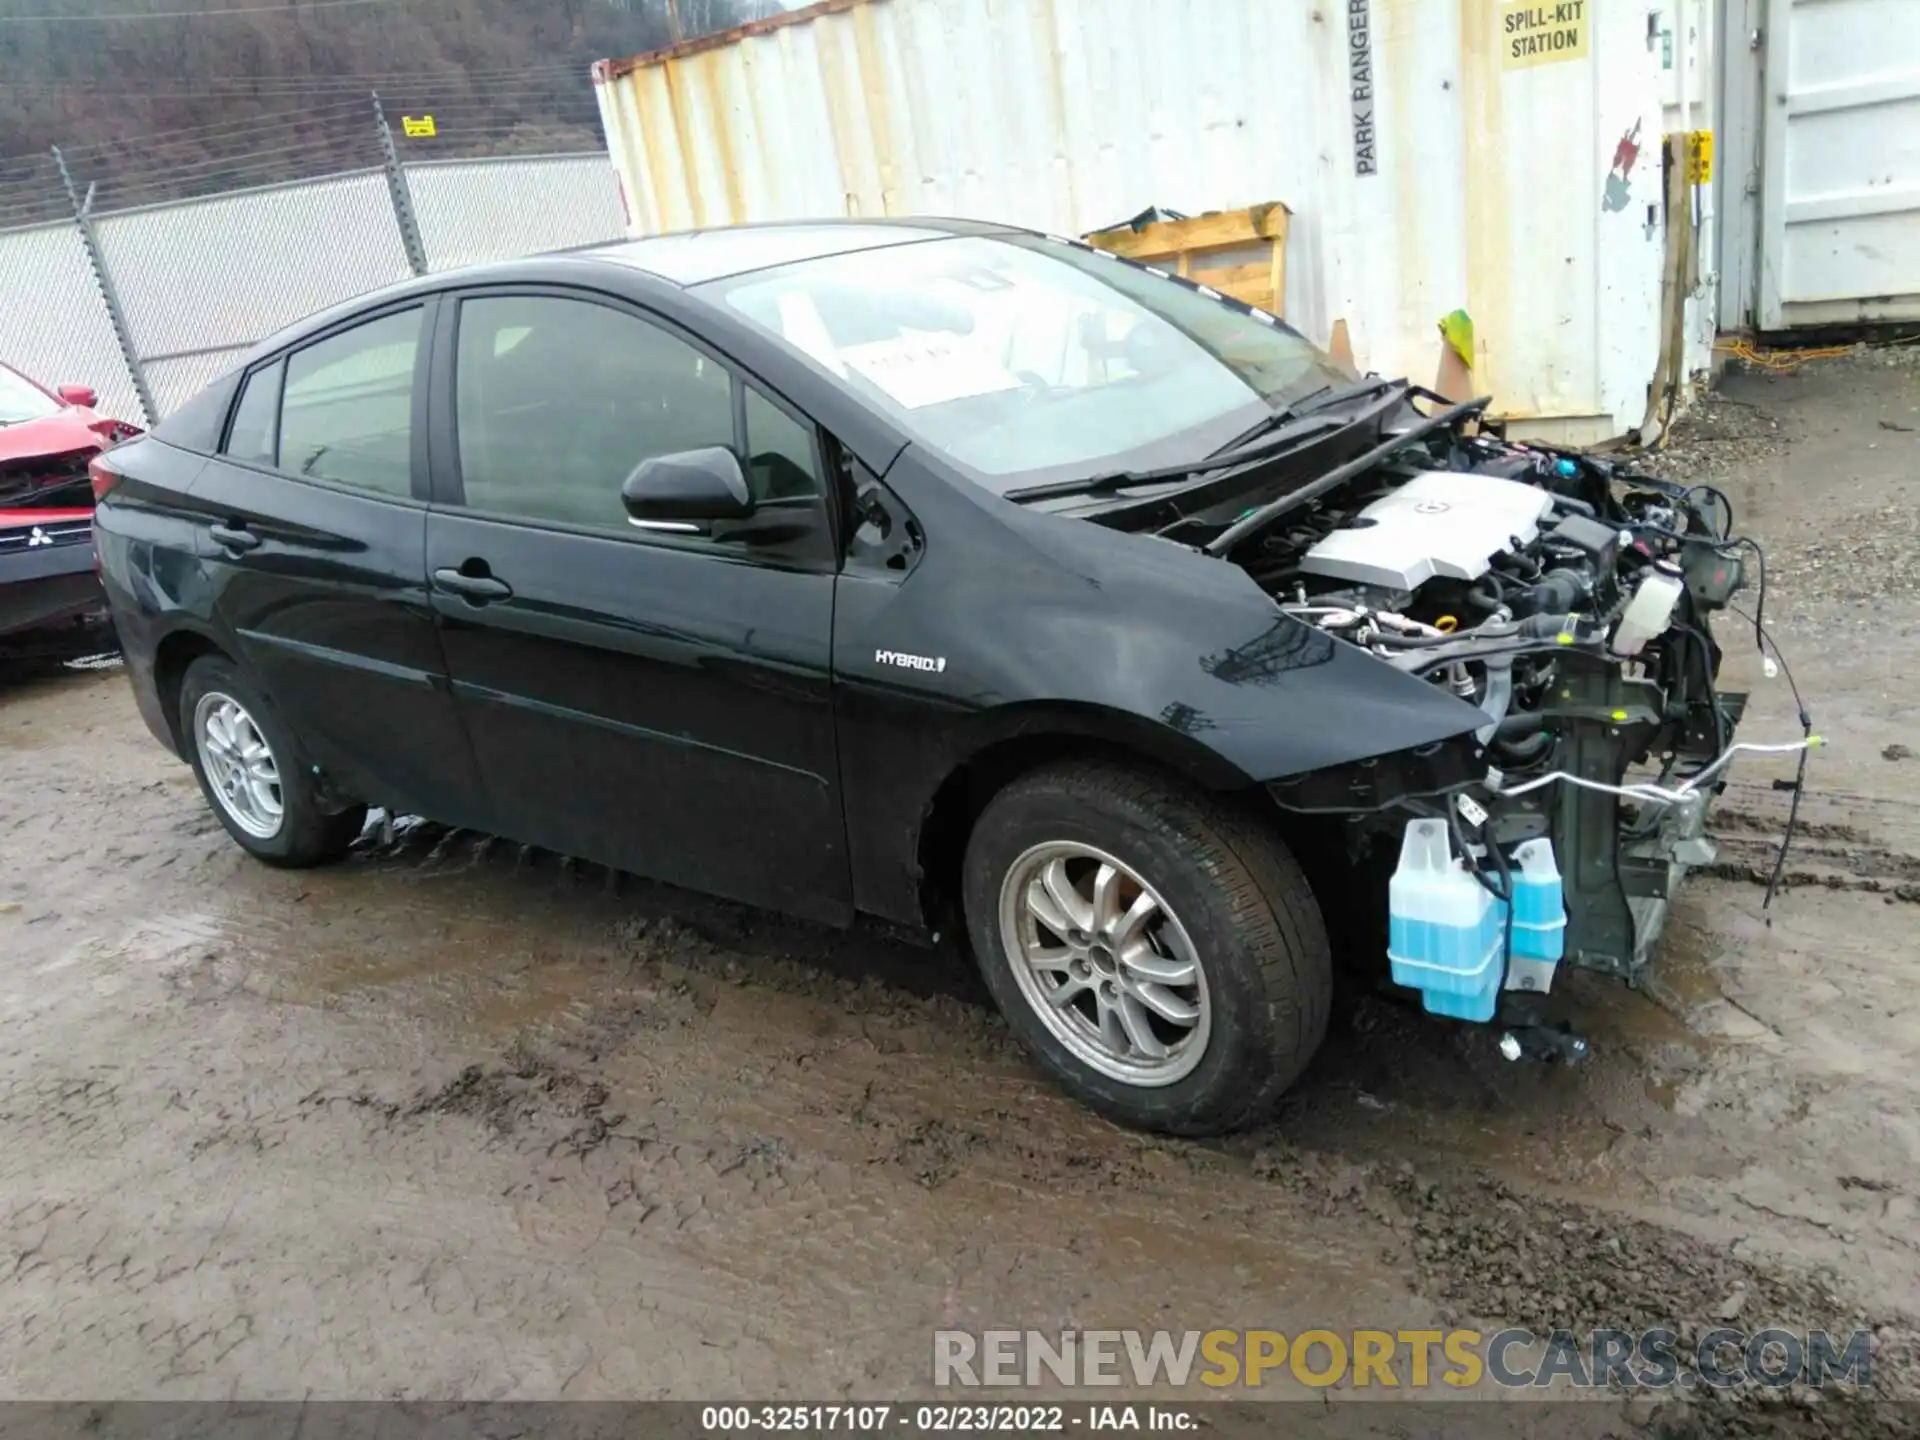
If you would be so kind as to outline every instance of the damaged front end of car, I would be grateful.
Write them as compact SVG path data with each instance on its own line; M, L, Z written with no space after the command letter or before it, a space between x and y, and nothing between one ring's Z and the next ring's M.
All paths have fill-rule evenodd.
M1817 741L1759 748L1734 741L1747 697L1717 689L1721 655L1710 621L1745 584L1753 542L1733 535L1731 507L1720 492L1637 474L1599 457L1510 442L1482 430L1474 404L1425 415L1410 403L1385 440L1355 463L1220 524L1203 548L1244 568L1288 616L1476 706L1484 719L1474 730L1418 748L1278 780L1267 789L1284 810L1338 820L1350 863L1385 911L1385 946L1395 982L1419 992L1429 1013L1502 1024L1505 1053L1578 1058L1585 1042L1545 1023L1545 998L1562 963L1637 982L1647 967L1681 877L1715 858L1705 816L1738 749L1794 750Z
M94 496L90 465L103 449L141 432L118 421L85 419L67 410L41 419L13 424L0 448L0 662L69 660L103 652L114 644L106 600L96 572L92 528Z

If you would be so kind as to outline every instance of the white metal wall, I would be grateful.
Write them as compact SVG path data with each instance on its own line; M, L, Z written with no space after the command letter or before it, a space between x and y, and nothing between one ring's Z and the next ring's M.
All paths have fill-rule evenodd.
M1577 440L1615 434L1640 423L1657 354L1662 241L1658 72L1647 8L1575 0L1580 53L1541 64L1512 63L1515 13L1542 9L1508 0L1302 0L830 0L793 15L655 56L595 67L603 121L635 234L757 219L922 213L1001 219L1062 233L1083 233L1157 204L1192 213L1280 199L1294 211L1285 315L1321 341L1344 318L1363 366L1431 380L1439 362L1438 317L1464 307L1476 321L1476 383L1496 396L1496 409Z
M1915 0L1768 0L1762 89L1758 325L1766 331L1821 324L1920 319L1920 4Z

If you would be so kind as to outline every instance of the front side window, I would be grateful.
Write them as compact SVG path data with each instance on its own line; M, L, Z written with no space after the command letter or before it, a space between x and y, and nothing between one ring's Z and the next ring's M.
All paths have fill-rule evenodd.
M733 375L725 366L658 326L596 302L549 296L489 296L461 302L456 363L456 427L465 504L493 514L628 531L621 485L643 460L680 451L716 446L736 448L757 501L818 496L811 432L749 386L744 397L746 435L736 435Z
M1264 320L1160 275L1078 247L1019 235L950 237L806 260L700 286L793 349L822 364L915 437L935 447L996 491L1035 482L1196 460L1229 442L1277 407L1346 381L1306 339L1270 317Z
M284 393L279 416L278 469L398 497L411 494L413 379L424 312L416 307L358 325L293 353L285 363ZM241 410L245 410L249 395L242 397Z

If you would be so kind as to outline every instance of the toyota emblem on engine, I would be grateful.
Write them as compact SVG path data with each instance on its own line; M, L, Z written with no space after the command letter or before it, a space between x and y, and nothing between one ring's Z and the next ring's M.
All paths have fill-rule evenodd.
M1412 507L1415 513L1424 514L1435 514L1447 512L1451 508L1448 502L1436 500L1424 500L1417 503Z

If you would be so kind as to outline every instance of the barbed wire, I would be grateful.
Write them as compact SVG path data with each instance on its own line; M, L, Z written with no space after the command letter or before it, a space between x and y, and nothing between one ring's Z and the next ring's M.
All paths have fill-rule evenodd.
M301 107L238 120L154 132L60 147L62 153L71 159L115 152L155 151L208 142L216 142L269 129L278 122L310 123L356 113L371 121L373 116L371 94L357 102L341 101L318 107ZM49 152L43 151L25 153L44 155Z
M367 100L376 93L390 103L417 98L478 98L493 102L528 97L548 98L574 95L585 104L594 104L594 90L585 67L524 68L495 77L483 72L452 71L413 76L356 75L317 82L313 88L263 88L256 92L238 90L172 95L165 92L120 88L116 93L131 104L177 98L274 101L291 108L276 113L296 114L310 108L309 101L324 105ZM243 127L256 118L271 119L270 115L176 127L155 134L183 135L229 127Z
M52 23L146 21L166 19L211 19L235 16L280 13L304 15L310 11L389 4L410 3L410 0L303 0L297 5L283 0L280 4L226 7L212 6L192 10L91 12L79 11L56 15L0 15L0 24L17 23Z
M374 98L377 91L395 147L408 163L548 152L593 152L602 148L598 104L587 61L576 59L472 68L406 68L311 76L222 74L153 80L153 89L88 76L71 81L43 76L0 82L0 94L32 108L58 104L60 96L115 93L126 119L121 134L59 146L74 184L96 215L165 201L205 198L227 189L252 189L380 164L383 157ZM0 155L0 230L72 218L65 182L47 149ZM156 124L175 105L190 106L191 125ZM206 118L207 106L232 105L231 117ZM407 133L429 115L432 133Z
M368 90L218 122L125 135L60 148L71 165L94 165L138 161L163 170L173 165L223 159L240 160L321 131L344 130L363 125L369 134L375 133L374 91ZM456 89L429 89L379 97L398 141L409 140L398 121L405 116L432 114L437 120L433 140L446 149L524 126L598 129L598 105L590 86L569 92L535 84L503 87L477 95ZM0 169L46 158L46 150L0 156Z
M546 76L587 83L590 66L587 62L571 63L550 62L509 67L356 73L340 75L302 76L214 75L173 79L157 77L156 88L142 87L137 93L143 98L218 98L272 93L305 94L337 90L360 92L384 88L390 85L430 82L498 84ZM127 94L127 85L92 80L26 81L0 80L0 91L58 94L74 91L107 91L117 94Z
M385 159L371 94L227 123L122 137L59 150L75 185L96 216L156 204L376 168ZM518 154L601 150L598 111L590 92L569 102L528 94L526 108L475 97L427 97L424 105L385 106L394 144L408 164ZM0 158L0 230L72 219L72 206L54 157L45 152ZM410 114L433 115L436 134L431 137L407 137L401 120Z

